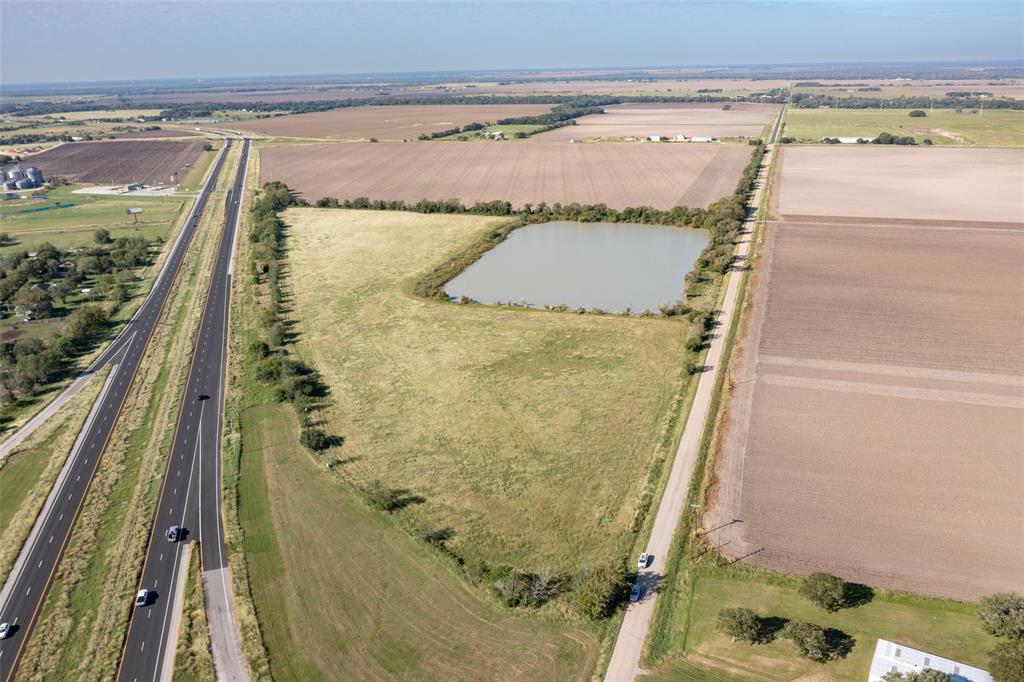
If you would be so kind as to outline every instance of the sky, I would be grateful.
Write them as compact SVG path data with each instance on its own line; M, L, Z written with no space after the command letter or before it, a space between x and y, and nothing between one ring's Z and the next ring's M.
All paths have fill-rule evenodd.
M109 80L452 70L896 61L1024 59L1024 2L1013 0L889 0L753 0L630 2L509 1L323 2L264 0L207 0L199 2L0 0L0 84Z

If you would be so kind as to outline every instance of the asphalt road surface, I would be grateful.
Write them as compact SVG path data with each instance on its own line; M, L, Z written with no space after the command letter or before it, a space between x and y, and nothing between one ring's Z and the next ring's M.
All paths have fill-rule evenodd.
M720 312L716 320L719 332L712 338L705 362L705 371L699 375L698 385L675 456L667 485L659 504L650 536L644 551L654 556L646 568L639 571L636 582L642 589L640 600L628 605L604 678L605 682L630 682L643 672L640 663L644 643L647 637L664 575L670 549L681 519L689 485L708 417L717 377L722 370L722 359L729 330L738 311L736 307L742 279L742 271L749 253L758 210L764 195L764 187L774 154L773 146L787 106L783 105L769 141L758 177L756 189L749 203L747 217L741 230L734 266L729 276Z
M176 624L180 617L182 573L187 571L182 550L185 543L198 540L204 572L225 568L223 528L220 510L220 440L227 339L228 306L231 282L230 266L250 142L245 140L238 172L228 197L225 215L225 225L193 352L192 361L158 502L139 588L151 591L148 604L134 609L117 676L119 681L150 682L171 677L177 633ZM176 525L184 528L187 534L181 542L172 542L166 538L167 529Z
M184 226L147 298L129 325L89 369L94 371L111 362L112 368L104 389L95 403L89 417L14 566L0 596L0 622L9 622L15 627L10 637L0 642L0 681L7 682L13 678L26 643L36 622L103 452L179 269L185 253L220 174L230 141L218 158Z

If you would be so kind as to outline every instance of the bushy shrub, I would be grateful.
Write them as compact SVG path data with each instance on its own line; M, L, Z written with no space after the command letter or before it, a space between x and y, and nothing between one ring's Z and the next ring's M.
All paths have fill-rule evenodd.
M799 589L799 593L815 605L830 612L838 610L844 606L844 599L845 583L841 578L822 572L816 572L807 576Z

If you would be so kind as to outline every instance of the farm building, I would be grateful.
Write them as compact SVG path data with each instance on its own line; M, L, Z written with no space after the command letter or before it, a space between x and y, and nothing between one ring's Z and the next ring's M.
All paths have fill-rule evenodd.
M880 638L877 642L869 674L868 682L881 682L884 675L893 671L905 674L929 668L946 673L951 676L953 682L992 682L992 676L984 670L888 641Z
M690 138L690 142L699 142L708 143L713 142L715 138L712 136L694 136Z
M654 142L660 142L662 139L662 137L658 135L652 135L647 137L648 140Z

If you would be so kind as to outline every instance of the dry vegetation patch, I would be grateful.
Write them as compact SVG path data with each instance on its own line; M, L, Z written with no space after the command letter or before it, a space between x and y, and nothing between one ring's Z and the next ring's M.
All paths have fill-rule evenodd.
M427 302L408 295L415 277L457 252L497 222L490 218L291 208L283 217L289 228L289 258L300 354L318 368L332 391L327 430L345 439L340 471L360 486L375 478L423 500L402 512L455 532L450 544L464 555L536 569L546 566L568 572L623 550L634 510L670 407L681 386L681 348L689 327L677 320L585 316Z
M603 203L611 207L644 206L666 209L679 205L701 208L733 192L751 153L748 145L616 144L594 145L436 142L400 144L352 144L261 148L262 181L280 180L312 201L322 197L419 200L458 198L465 204L502 199L520 207L528 203Z

